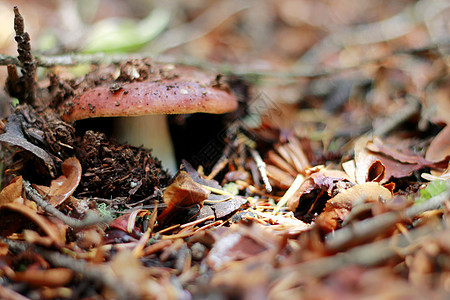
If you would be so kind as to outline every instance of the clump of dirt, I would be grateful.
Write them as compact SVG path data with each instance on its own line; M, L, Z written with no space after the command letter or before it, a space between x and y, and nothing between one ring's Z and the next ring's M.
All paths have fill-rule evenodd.
M170 179L170 175L161 166L161 162L153 157L146 149L131 146L124 144L119 144L113 140L107 138L105 134L88 130L80 139L77 148L77 156L81 163L83 170L81 182L77 190L76 195L86 197L116 198L121 197L127 202L143 199L152 195L155 189L166 186Z
M160 161L153 157L149 150L118 143L104 134L90 130L83 133L75 131L72 125L61 120L58 114L53 109L36 110L27 104L17 107L8 120L9 125L2 129L3 133L0 138L3 142L2 151L6 176L3 177L3 184L7 184L11 179L18 175L22 175L27 179L36 183L47 184L54 178L61 175L60 166L65 159L74 156L78 158L82 166L82 176L80 184L73 196L78 197L96 197L110 199L120 199L124 204L152 197L158 189L165 187L171 178L167 171L162 169Z

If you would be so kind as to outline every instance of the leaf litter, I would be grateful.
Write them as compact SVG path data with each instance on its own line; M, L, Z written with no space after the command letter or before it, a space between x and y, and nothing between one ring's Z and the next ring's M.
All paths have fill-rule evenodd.
M3 282L0 291L1 298L70 298L131 299L254 298L345 299L354 298L419 299L423 298L444 299L450 292L448 283L450 250L448 221L450 212L448 116L443 110L448 100L448 77L444 76L446 54L433 48L390 55L352 69L309 78L297 92L295 105L278 103L277 96L286 86L267 88L273 99L242 93L249 84L230 84L247 112L224 120L226 130L217 135L226 143L219 148L209 143L193 156L185 157L177 173L170 175L148 149L118 143L109 134L62 121L56 109L61 101L70 102L78 86L85 87L115 76L119 66L99 67L88 75L75 80L59 78L57 73L52 74L45 88L32 82L35 68L20 15L16 8L21 63L27 67L21 77L9 66L8 93L19 99L19 106L0 124L4 171L0 202L0 272ZM318 65L334 64L336 54L345 62L356 52L363 61L364 43L352 45L350 39L343 42L342 49L329 48L308 57ZM290 0L278 5L280 19L291 26L307 21L316 29L327 25L289 13ZM293 32L285 31L278 37L283 40L295 40ZM384 52L388 47L379 42L377 51ZM193 135L202 135L202 128L197 128ZM292 51L297 47L286 46L283 51ZM398 36L398 43L409 43ZM214 32L208 39L217 39Z

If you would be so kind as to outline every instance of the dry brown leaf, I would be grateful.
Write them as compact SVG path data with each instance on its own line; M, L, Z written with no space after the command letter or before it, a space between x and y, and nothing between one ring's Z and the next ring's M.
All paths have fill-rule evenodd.
M352 208L353 201L364 198L366 202L377 202L381 199L388 200L392 198L392 194L391 191L375 182L368 182L360 184L354 186L341 192L327 201L324 211L320 214L316 220L316 224L321 227L324 231L329 232L336 229L340 221L343 221Z
M288 209L292 211L296 210L303 195L311 193L313 190L318 189L326 192L330 197L334 188L336 188L336 183L343 180L349 182L351 181L349 176L345 172L338 170L324 170L312 174L306 178L294 196L295 197L290 198L287 204Z
M430 94L427 98L427 105L432 107L433 114L431 117L430 121L437 124L442 123L450 124L450 113L449 115L450 107L450 103L449 99L450 91L450 86L448 80L442 83L441 87L437 87L433 89Z
M216 270L223 268L226 265L235 261L239 261L250 258L253 258L270 250L278 251L280 248L282 240L271 232L259 224L254 223L250 226L233 226L230 228L222 228L222 230L216 230L215 232L216 241L208 256L207 261L212 268Z
M163 223L174 213L179 209L188 207L192 206L196 204L203 204L203 201L207 199L210 195L210 191L203 187L199 184L193 181L193 180L187 172L181 171L172 184L167 187L164 193L164 201L167 206L158 217L158 222Z
M45 150L37 146L30 142L25 138L22 126L23 117L17 114L12 114L8 117L8 121L5 130L6 132L0 135L0 141L16 146L20 147L30 152L34 155L39 158L45 163L49 170L50 173L53 177L53 171L55 168L53 160L50 154Z
M1 205L14 202L14 200L20 197L21 197L23 184L22 186L22 176L18 176L14 178L13 178L10 183L1 190L0 195L0 205Z
M434 138L426 152L425 158L430 161L436 162L445 160L449 161L450 157L450 125L448 125L440 131L438 135Z
M146 215L150 215L150 211L142 209L138 209L134 211L133 212L124 214L116 218L109 223L109 228L113 229L117 229L121 231L125 232L136 238L139 237L139 236L142 231L139 227L136 226L136 221L138 216L143 217Z
M422 157L413 153L408 149L402 149L400 150L384 143L380 138L376 137L366 143L366 148L370 151L376 153L380 153L391 158L396 160L402 163L425 165L429 163Z
M63 203L67 199L71 196L80 183L82 171L80 163L76 157L71 157L64 161L61 167L63 174L59 177L51 182L50 189L48 195L49 199L49 203L56 207Z
M367 137L361 137L355 144L355 161L356 167L355 176L357 183L361 183L373 180L382 183L386 182L391 178L401 178L409 176L415 171L419 170L425 167L437 169L446 168L448 164L448 160L444 160L437 162L430 161L418 155L410 153L409 149L403 149L400 151L391 146L385 144L380 139L376 138L372 140Z
M46 218L38 214L37 211L32 209L25 205L17 203L11 203L0 206L0 213L2 216L2 222L0 222L0 231L3 236L8 235L14 232L19 229L25 220L17 218L17 213L21 216L25 217L33 222L46 233L49 238L53 241L55 245L60 246L64 245L65 241L65 229L52 223Z

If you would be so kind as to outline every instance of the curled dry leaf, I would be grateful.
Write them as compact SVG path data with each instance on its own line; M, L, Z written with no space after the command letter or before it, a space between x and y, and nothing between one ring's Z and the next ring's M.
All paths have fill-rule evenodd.
M358 184L343 191L327 201L324 211L316 218L316 223L320 228L326 232L330 232L336 229L339 223L344 220L351 210L353 201L364 198L365 202L377 202L381 200L388 200L392 198L392 194L391 191L375 182L368 182L366 183Z
M63 174L56 179L52 180L49 191L47 195L49 198L49 203L54 206L58 206L71 196L80 183L82 172L81 166L79 160L75 157L71 157L64 161L61 167Z
M150 214L149 210L139 209L134 211L133 212L124 214L113 220L109 223L109 228L117 229L132 235L134 237L138 237L141 233L142 232L141 228L137 227L136 224L137 217L143 217Z
M52 240L55 245L60 246L64 245L65 241L65 231L63 228L56 225L52 223L46 218L38 214L37 211L32 209L25 205L17 203L11 203L0 206L0 214L2 222L0 222L0 232L2 236L6 236L13 233L17 230L21 229L22 225L26 224L25 218L33 222Z
M340 188L338 185L339 182L346 182L350 185L350 178L345 172L337 170L322 170L307 177L302 184L299 189L295 194L294 197L290 198L287 204L288 209L292 211L296 211L301 201L303 196L310 194L315 190L321 191L326 192L328 198L332 196L333 192L336 188Z
M187 172L181 171L172 184L167 187L164 193L164 201L167 206L158 217L157 221L160 223L163 223L178 210L184 208L190 207L196 204L203 205L204 200L208 198L210 194L210 191L194 181Z
M361 137L355 144L355 166L356 164L355 176L357 183L361 183L373 180L382 183L387 182L391 177L400 178L410 176L413 172L426 167L434 169L443 169L447 167L448 163L448 158L440 161L433 162L413 153L407 149L398 150L391 146L385 144L378 138L371 139L367 137Z

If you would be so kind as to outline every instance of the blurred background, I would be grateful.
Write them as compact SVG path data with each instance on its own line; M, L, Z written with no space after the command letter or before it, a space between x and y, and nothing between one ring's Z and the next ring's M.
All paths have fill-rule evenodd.
M315 0L261 0L247 1L231 0L219 1L201 0L185 1L175 0L165 1L143 0L62 0L4 1L0 2L0 54L16 55L13 28L13 6L17 5L25 19L25 28L30 34L34 53L51 55L75 52L80 53L104 52L123 53L137 52L151 56L164 54L179 60L209 62L227 64L236 72L262 71L278 71L285 70L307 75L332 68L350 68L366 61L384 57L396 51L413 48L427 47L434 44L448 45L449 38L450 2L443 0L400 0L396 1L344 0L339 1ZM296 94L287 89L284 94L272 96L289 102L299 98L298 88ZM0 81L4 81L5 68L0 68Z

